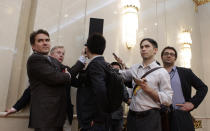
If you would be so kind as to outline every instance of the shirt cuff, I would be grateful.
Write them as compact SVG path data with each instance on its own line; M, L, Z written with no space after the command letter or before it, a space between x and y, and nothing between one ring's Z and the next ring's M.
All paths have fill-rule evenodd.
M13 106L11 109L12 111L16 111L17 113L18 109L17 109Z
M160 104L162 104L168 106L172 104L172 95L166 95L166 94L162 92L158 92L158 95L160 100Z
M79 61L83 63L84 64L85 64L87 59L86 58L86 57L82 55L82 56L79 57Z

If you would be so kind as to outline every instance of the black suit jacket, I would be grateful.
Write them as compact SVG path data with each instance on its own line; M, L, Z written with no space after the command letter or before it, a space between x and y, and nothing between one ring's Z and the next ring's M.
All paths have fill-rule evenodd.
M123 106L120 106L118 110L114 111L112 114L112 119L123 119ZM126 104L128 102L129 98L129 96L126 86L124 86L123 89L123 100Z
M197 108L204 98L205 97L208 90L208 87L193 73L191 69L189 69L181 67L177 67L177 70L180 78L183 94L186 102L189 101L187 102L192 102L194 106L194 108ZM196 94L195 95L191 97L191 93L192 87L194 87L196 91Z
M84 72L80 73L79 78L81 83L81 87L77 89L77 113L79 125L82 128L90 128L90 124L92 120L102 123L106 121L107 115L104 111L107 110L108 106L108 99L106 93L106 74L104 68L101 66L106 64L105 63L104 57L100 56L92 60L87 67L87 68Z
M66 67L71 74L71 84L69 87L67 84L66 89L67 106L67 112L69 123L72 124L73 116L73 106L71 101L70 90L71 85L77 87L78 87L78 80L75 78L78 73L78 70L81 70L82 67L84 67L84 64L79 61L77 61L77 63L71 68L67 66L63 65L61 65L61 70L64 70ZM28 105L29 105L31 97L30 93L31 93L30 89L30 85L28 88L26 88L23 94L19 100L15 103L13 107L18 111L24 108ZM50 58L51 60L51 57Z
M27 71L29 79L31 92L31 106L30 110L29 127L35 128L52 127L62 127L65 121L66 117L66 111L67 107L66 103L66 88L70 83L70 76L67 74L62 72L62 65L55 59L51 57L50 59L46 56L40 54L34 53L29 58L27 64Z
M18 111L24 108L28 105L29 105L30 101L30 91L31 93L30 89L30 85L29 87L25 89L23 94L20 98L13 106L13 108L14 108Z
M73 112L73 105L71 99L71 92L70 88L71 86L78 87L80 86L80 84L77 78L76 77L79 72L77 71L79 71L84 67L84 63L83 65L79 60L72 68L67 67L69 66L64 66L61 68L65 69L66 67L71 74L71 84L67 85L66 88L67 104L67 114L70 125L72 124L74 110Z

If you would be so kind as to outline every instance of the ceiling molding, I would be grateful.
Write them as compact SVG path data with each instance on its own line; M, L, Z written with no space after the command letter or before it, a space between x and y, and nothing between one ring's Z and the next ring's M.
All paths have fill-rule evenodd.
M207 3L210 2L210 0L193 0L197 6L199 6Z

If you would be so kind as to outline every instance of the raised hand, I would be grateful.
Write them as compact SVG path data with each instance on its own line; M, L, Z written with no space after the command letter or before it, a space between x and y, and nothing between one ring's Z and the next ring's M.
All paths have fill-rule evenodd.
M82 51L81 55L87 57L86 50L87 47L86 47L82 49Z
M122 69L127 69L126 65L124 64L126 63L123 63L122 59L118 57L114 52L113 55L115 59L122 67Z

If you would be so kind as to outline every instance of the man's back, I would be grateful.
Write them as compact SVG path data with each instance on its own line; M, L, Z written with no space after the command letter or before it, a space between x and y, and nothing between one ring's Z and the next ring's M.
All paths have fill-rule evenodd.
M91 121L100 122L105 122L107 115L107 114L103 112L108 108L107 104L108 102L106 92L106 74L104 68L100 65L105 65L105 61L103 57L101 56L97 56L99 57L94 58L89 64L87 68L83 74L84 75L80 77L81 82L83 83L81 88L78 89L77 94L77 110L79 123L82 128L88 128L88 126L90 126Z

